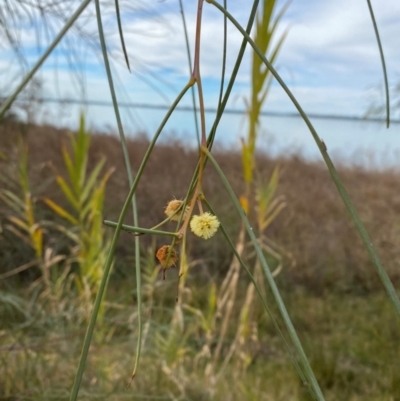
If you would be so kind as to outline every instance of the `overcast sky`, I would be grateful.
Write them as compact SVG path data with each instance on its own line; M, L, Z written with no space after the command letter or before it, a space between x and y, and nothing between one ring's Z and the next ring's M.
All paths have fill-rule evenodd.
M283 78L306 111L313 113L355 115L360 116L364 114L370 102L371 88L383 88L383 77L377 44L366 0L293 0L282 20L277 37L285 30L290 29L278 59L277 66ZM107 43L114 56L114 70L120 78L116 80L119 100L124 101L169 105L188 79L189 71L178 0L150 1L132 3L131 9L122 15L126 36L126 42L133 72L129 73L123 61L115 20L111 14L105 21L107 32ZM88 46L75 43L79 61L67 62L68 52L58 52L46 62L38 76L45 82L43 95L49 97L67 97L80 98L82 94L76 78L85 76L86 99L110 101L109 90L101 60ZM206 106L215 107L218 97L222 55L222 37L223 17L217 9L205 2L203 18L201 50L201 68ZM400 82L400 2L392 0L374 0L373 4L385 55L390 84ZM249 92L250 59L248 51L244 60L228 107L242 109ZM278 84L274 84L264 108L270 111L293 112L294 108ZM229 22L228 33L227 74L231 72L241 41L241 36ZM247 21L252 2L245 0L228 0L228 10L244 25ZM32 44L36 39L28 25L20 30L29 63L33 63L42 49ZM90 110L91 122L100 127L106 125L115 126L112 109L95 107ZM184 4L191 45L193 50L196 12L196 0L185 0ZM2 48L0 52L0 65L3 69L0 87L4 86L13 69L10 50ZM95 33L94 3L90 3L86 13L84 28ZM136 129L153 129L146 120L151 113L135 114ZM59 122L70 123L77 113L77 107L63 108ZM47 108L48 115L54 116L61 110L50 104ZM188 95L182 102L187 105L191 105L191 99ZM79 71L78 75L71 74L72 68ZM278 2L278 10L285 2ZM186 119L176 124L187 124ZM18 83L18 76L11 86ZM41 42L46 43L44 34ZM108 13L114 11L109 6ZM70 35L71 40L77 37Z

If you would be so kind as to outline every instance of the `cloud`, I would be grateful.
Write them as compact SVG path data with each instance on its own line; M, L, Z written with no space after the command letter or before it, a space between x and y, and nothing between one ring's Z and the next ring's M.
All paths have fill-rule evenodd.
M293 0L279 27L277 37L289 26L289 32L278 59L279 72L307 111L314 113L363 115L367 89L374 85L381 84L383 79L378 49L367 5L364 0L331 0L322 2L315 0ZM111 7L103 21L107 32L107 45L113 55L115 70L120 78L118 94L120 99L153 103L166 103L165 96L171 102L189 78L189 69L183 32L182 21L177 1L158 2L154 1L145 2L132 2L128 11L123 14L123 23L126 30L125 38L134 73L129 74L124 63L114 14ZM220 12L204 2L201 48L201 70L207 105L215 106L218 97L222 58L222 45L223 19ZM400 53L397 39L400 35L400 3L389 0L381 0L375 7L376 19L379 26L390 79L398 80ZM76 45L80 56L84 56L85 63L81 65L74 61L76 67L85 72L87 99L110 100L109 90L98 49L94 49L99 58L94 57L93 48L73 41L78 37L71 34L72 44ZM48 96L80 96L79 92L72 93L74 80L69 73L71 68L64 57L56 65L54 57L47 61L41 73L46 85ZM248 48L239 73L231 99L249 96L250 52ZM228 23L227 76L229 77L243 38L232 25ZM293 106L280 87L275 83L266 104L266 109L278 111L293 111ZM231 13L245 26L252 3L241 0L230 0L228 4ZM196 1L184 1L185 10L191 48L193 53L195 31ZM81 26L93 35L96 30L94 8L89 8ZM27 49L32 49L34 36L28 26L23 28L21 34ZM106 116L113 123L112 111L96 111L97 121L104 121ZM27 52L31 64L37 59L37 53ZM54 72L57 67L60 93L56 91L56 81ZM4 57L0 57L0 66L5 64ZM123 94L122 87L129 95L129 99ZM190 96L183 103L190 104ZM162 92L162 96L157 93L155 87ZM4 56L4 50L0 50L0 56Z
M294 61L303 65L310 69L316 65L321 65L328 73L330 64L333 72L340 67L341 73L356 74L361 74L366 78L371 79L373 74L381 74L381 64L373 27L366 2L362 1L356 1L350 2L342 0L323 2L316 7L307 7L307 12L303 12L305 8L300 6L299 1L293 3L292 18L291 22L293 26L281 54L281 62L289 62ZM380 32L388 65L398 68L399 53L397 39L400 33L400 28L394 16L400 17L400 5L389 0L382 0L375 9L376 17ZM331 79L327 75L327 80Z

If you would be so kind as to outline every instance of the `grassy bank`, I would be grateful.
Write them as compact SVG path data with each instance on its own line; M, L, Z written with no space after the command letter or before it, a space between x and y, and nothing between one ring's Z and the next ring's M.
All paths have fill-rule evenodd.
M203 331L197 329L196 317L185 311L182 332L175 333L175 338L171 339L170 327L167 322L172 313L172 305L164 302L165 292L172 291L173 283L164 283L158 289L157 300L152 310L144 309L148 324L140 369L130 388L126 388L132 368L136 336L136 309L128 302L121 302L122 298L130 299L128 289L118 289L118 296L108 303L106 319L97 328L97 335L90 352L80 399L87 400L163 399L168 400L311 400L283 347L282 342L268 318L264 314L257 318L258 341L249 340L245 349L248 360L245 369L241 360L230 364L218 375L210 372ZM327 400L399 401L400 370L398 333L400 328L386 299L381 296L358 297L353 295L317 297L302 293L294 293L285 295L295 323ZM1 400L68 400L85 328L79 323L78 309L72 309L68 315L50 315L38 306L31 308L24 295L19 318L11 305L8 315L2 299L2 317L0 377ZM194 288L193 302L201 303L202 289ZM225 339L224 352L228 349L234 337L230 334Z
M219 232L210 243L193 238L188 242L188 258L193 265L187 277L180 305L176 306L177 272L173 269L167 272L167 281L161 281L154 254L162 242L143 235L141 243L145 327L142 359L139 371L130 388L126 388L132 370L137 336L137 320L132 235L124 233L119 243L104 310L98 323L79 399L254 400L309 400L310 396L301 382L270 317L255 304L243 323L242 308L246 295L247 278L242 272L226 331L221 335L224 316L218 314L217 294L233 257ZM349 220L324 166L295 158L272 159L260 154L257 158L256 182L267 181L278 164L281 171L276 197L281 196L287 206L266 230L282 260L282 270L276 279L327 400L400 400L399 324L366 253ZM9 228L10 206L0 203L0 242L1 274L11 274L0 281L0 398L8 400L67 400L78 361L91 303L71 291L62 290L73 275L61 275L66 267L62 262L53 267L51 279L58 283L50 295L41 286L39 269L34 266L11 276L12 270L33 260L34 251ZM392 171L366 172L359 168L341 168L341 175L366 225L395 285L399 288L399 234L398 213L400 209L397 173ZM137 195L140 226L152 227L164 218L163 211L170 198L183 198L198 154L170 138L156 147L139 185ZM61 157L62 143L69 143L66 132L47 127L23 127L23 137L28 146L28 172L37 221L48 220L62 224L42 200L49 197L68 210L68 205L55 180L55 171L66 177L67 173ZM116 137L97 133L92 138L88 162L88 172L105 156L107 168L116 167L107 184L104 213L106 220L116 220L128 190L120 145ZM213 169L207 166L204 181L204 192L234 239L239 230L238 218ZM19 147L16 134L22 128L15 125L2 125L0 129L3 174L17 171ZM240 155L228 150L215 149L214 154L239 196L243 191ZM59 254L66 254L72 246L68 238L58 231L48 229L43 236ZM146 136L128 142L129 153L136 169L148 144ZM276 322L282 327L271 296L265 291ZM278 264L277 258L267 254L273 268ZM256 220L255 211L249 210L250 220ZM254 256L248 254L248 262L254 262ZM75 261L68 266L73 274Z

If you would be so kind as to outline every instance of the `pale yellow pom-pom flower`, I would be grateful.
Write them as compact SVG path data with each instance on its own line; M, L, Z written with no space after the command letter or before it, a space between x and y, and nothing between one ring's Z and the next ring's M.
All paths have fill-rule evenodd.
M180 217L182 213L181 209L178 213L177 211L182 205L183 201L174 199L169 202L164 212L169 217L171 217L171 220L178 221L179 221ZM183 216L183 220L185 218L188 208L188 206L186 206Z
M194 215L190 222L190 228L194 234L205 239L209 239L215 234L219 227L220 223L217 217L208 212L206 212L200 215Z

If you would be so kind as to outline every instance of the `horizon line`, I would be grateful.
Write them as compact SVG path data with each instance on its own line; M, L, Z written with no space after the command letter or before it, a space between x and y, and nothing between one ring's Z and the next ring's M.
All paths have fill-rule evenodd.
M41 102L68 104L75 104L90 105L104 107L113 107L112 101L91 100L93 99L84 100L69 98L59 98L45 97L35 99L36 101ZM370 118L361 116L328 114L311 113L307 113L308 118L331 120L357 121L386 123L386 118ZM144 103L128 102L120 102L117 106L124 108L139 108L146 109L167 110L171 107L168 105ZM301 117L300 113L294 112L262 111L259 113L264 116L281 117L287 117L292 118ZM244 109L238 109L226 108L223 113L243 115L248 112ZM194 108L191 106L177 106L175 109L179 111L193 112ZM205 113L217 113L217 108L205 108ZM21 98L14 101L16 102L31 102L32 99ZM389 123L400 124L400 119L391 119ZM195 111L199 111L198 107Z

